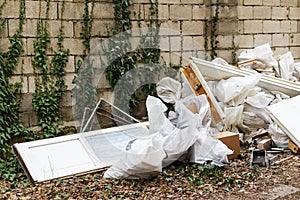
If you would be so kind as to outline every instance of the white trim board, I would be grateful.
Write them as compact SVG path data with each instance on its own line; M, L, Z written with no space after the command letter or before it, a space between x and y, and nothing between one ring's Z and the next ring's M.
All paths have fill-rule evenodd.
M147 126L148 122L140 123L105 129L70 135L28 142L14 144L13 147L23 168L32 182L40 182L63 177L67 177L79 174L83 174L94 171L97 171L111 165L119 160L126 149L126 145L133 139L140 137L148 136L148 130ZM96 151L105 151L104 153Z
M246 76L258 73L254 71L246 69L240 69L233 66L225 65L221 65L217 64L197 58L191 57L191 62L196 64L196 65L203 76L205 76L220 80L221 79L226 79L235 76ZM282 92L292 97L296 96L300 94L300 84L279 78L270 76L268 75L262 74L262 78L260 80L258 84L258 86L262 87L270 91L277 91Z
M300 146L300 132L299 117L298 119L300 112L300 95L297 96L289 99L287 99L282 101L278 103L271 105L266 108L266 110L270 115L272 118L278 125L289 137L299 148Z

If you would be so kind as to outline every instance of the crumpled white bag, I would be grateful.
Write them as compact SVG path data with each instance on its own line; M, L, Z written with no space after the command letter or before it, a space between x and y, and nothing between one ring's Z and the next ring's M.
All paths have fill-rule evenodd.
M225 118L224 122L225 126L225 130L230 130L230 131L238 133L238 131L237 126L242 123L242 115L244 107L243 105L238 105L240 106L230 107L226 107L224 110Z
M272 139L276 146L282 148L286 148L288 145L289 140L290 140L288 136L283 132L281 128L279 128L277 124L275 122L271 124L270 125L268 129L269 134L271 135Z
M208 82L208 84L211 90L216 97L220 102L226 103L231 106L236 106L242 104L248 94L249 90L255 87L255 86L259 81L262 75L260 74L255 74L244 77L232 77L225 80L223 79L219 81L212 81Z
M294 64L293 66L294 60L294 59L291 52L288 52L280 56L279 65L280 73L280 77L286 80L290 80L292 77L294 69Z
M246 98L245 102L254 107L259 108L264 108L268 106L274 99L275 98L274 95L270 94L258 87L257 87L250 91L247 97Z
M162 79L157 83L156 89L158 96L165 102L174 104L176 100L181 98L181 83L176 80L169 77L166 77Z
M267 43L256 47L253 49L248 50L241 52L241 53L238 58L240 60L246 60L253 59L257 58L261 60L269 66L273 66L273 67L277 74L280 74L277 60L274 58L272 49L271 48L269 43Z
M104 178L115 178L119 179L126 178L143 178L155 175L162 170L162 168L177 160L182 156L187 153L190 148L193 149L190 153L190 161L200 163L209 160L213 160L213 163L221 165L222 161L227 161L227 155L232 154L232 151L220 141L212 138L208 133L208 129L210 125L209 103L208 102L205 95L199 95L182 100L175 100L175 110L177 118L176 126L169 121L163 113L167 110L162 102L157 98L148 96L146 104L147 106L149 121L149 130L152 134L148 138L137 139L131 143L131 147L128 151L124 152L124 155L119 162L110 167L104 174ZM195 114L192 112L184 105L192 102L196 104L199 113ZM205 144L205 148L201 147Z

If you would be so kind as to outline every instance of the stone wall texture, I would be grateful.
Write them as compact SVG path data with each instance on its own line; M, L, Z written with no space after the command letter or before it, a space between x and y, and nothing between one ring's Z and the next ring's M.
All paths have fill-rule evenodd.
M296 61L300 61L300 0L218 0L219 18L217 25L218 55L231 63L232 59L233 46L237 48L236 55L246 49L250 49L268 42L277 56L291 50ZM210 31L210 27L206 25L216 13L217 0L158 0L158 17L161 22L161 28L168 31L162 31L161 37L162 56L165 62L177 65L185 65L189 56L194 56L202 58L207 58L204 48L205 41L210 43L210 37L204 37L205 31ZM52 47L55 48L60 22L63 21L65 35L64 44L70 51L69 61L66 70L67 74L65 78L68 85L68 90L64 96L62 105L63 117L65 121L72 121L72 115L72 81L75 75L75 66L78 59L83 53L84 47L80 38L81 29L83 22L84 0L65 0L65 13L61 16L62 0L51 0L48 21ZM40 4L43 9L46 2L39 0L26 0L25 19L23 36L24 50L20 59L20 65L11 79L13 83L21 80L21 66L23 66L24 82L23 87L24 99L21 106L22 118L26 126L30 127L37 125L37 119L31 103L33 93L35 89L33 71L31 63L33 56L33 43L36 38L36 26L39 14ZM99 42L101 38L107 38L108 31L114 26L114 13L112 0L94 0L94 8L91 47L94 48ZM18 16L19 0L7 0L1 18L6 20L5 28L1 34L0 43L1 51L6 51L9 45L9 39L15 32L18 26ZM144 28L149 17L150 0L132 0L131 13L133 28L138 28L139 21ZM99 94L106 97L110 96L109 85L105 80L100 87L104 88ZM41 10L41 18L45 18L45 9Z

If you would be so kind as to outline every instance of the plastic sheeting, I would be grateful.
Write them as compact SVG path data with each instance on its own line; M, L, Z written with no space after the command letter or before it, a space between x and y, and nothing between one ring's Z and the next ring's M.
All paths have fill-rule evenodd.
M159 83L159 94L163 94L161 98L170 102L174 102L175 111L169 115L172 117L172 123L165 115L167 108L161 100L152 96L148 96L146 104L148 112L150 137L146 138L137 139L131 142L131 147L128 151L124 152L124 156L115 164L106 171L104 175L105 178L115 178L119 179L126 178L143 178L154 175L161 171L163 166L164 167L179 159L184 155L188 155L187 159L192 162L203 163L208 160L211 160L213 164L221 166L223 161L227 162L227 155L234 153L220 141L212 138L209 133L211 120L209 104L205 95L195 96L193 95L183 99L177 99L181 96L180 91L176 90L171 83L176 83L172 79L165 79ZM195 113L188 109L191 104L197 108ZM180 88L175 85L175 88Z

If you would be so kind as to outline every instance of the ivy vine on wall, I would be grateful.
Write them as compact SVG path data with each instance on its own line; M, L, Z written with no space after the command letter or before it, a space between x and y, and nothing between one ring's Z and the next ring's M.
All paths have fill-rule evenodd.
M75 118L77 120L81 119L83 113L85 108L93 108L95 104L94 99L97 91L96 90L92 83L93 74L94 74L92 63L90 63L89 57L90 49L91 31L93 23L94 2L93 0L90 8L89 4L90 0L85 0L85 4L83 18L83 22L82 31L80 35L81 39L83 39L83 44L85 48L84 49L83 54L80 59L77 63L76 70L77 75L72 82L76 85L73 91L76 97Z
M22 82L14 84L10 83L10 78L11 78L19 63L19 57L23 50L22 34L23 30L24 20L25 4L25 0L20 0L19 15L19 23L18 28L16 32L10 39L10 45L7 51L5 52L0 51L0 177L5 178L12 181L20 175L16 173L20 168L11 147L12 142L16 139L29 139L33 136L33 132L23 126L19 112L20 104L22 97ZM2 19L0 27L0 33L4 27L5 19ZM0 7L0 16L5 4L5 0L4 2Z
M218 45L219 41L217 40L218 34L219 13L219 7L220 5L219 0L217 0L215 5L215 9L214 14L212 17L211 21L205 20L204 33L204 48L206 52L209 52L210 50L210 59L212 60L217 57L217 53ZM210 39L210 45L209 47L208 39ZM207 60L207 55L206 58Z
M152 95L156 95L155 83L152 83L144 85L137 91L131 95L128 100L128 91L124 88L115 88L116 84L122 77L127 80L126 84L126 88L134 88L135 84L139 84L137 78L141 80L149 80L150 83L154 78L155 74L154 70L159 70L157 67L161 56L159 46L160 41L159 32L160 22L158 19L158 2L153 0L149 1L150 5L149 10L150 15L148 17L147 22L148 31L144 34L140 33L139 47L137 51L127 53L131 48L130 38L132 25L130 17L130 12L129 8L132 3L128 0L113 0L114 6L115 26L111 32L116 35L109 42L108 48L106 53L110 64L106 70L106 76L112 87L119 98L116 98L114 104L121 108L126 108L129 103L131 110L141 102L148 94ZM147 64L142 73L135 74L134 70L129 73L126 73L133 69L137 68L139 64ZM140 29L141 27L140 12L139 15L138 24ZM144 48L149 46L154 48Z
M69 51L63 48L63 23L61 20L61 26L59 30L58 40L57 42L58 48L55 52L55 54L51 60L47 54L50 49L50 38L48 28L49 11L50 5L50 0L46 0L46 19L43 21L39 15L40 20L37 23L37 39L34 43L34 57L32 61L35 77L35 91L32 102L34 109L38 116L38 123L42 129L42 138L47 138L59 135L63 131L59 128L60 114L59 109L62 96L66 89L67 88L64 81L65 71L65 67L68 61ZM63 16L64 8L64 1L62 4L61 16ZM39 13L41 13L41 1L40 4L40 9Z

